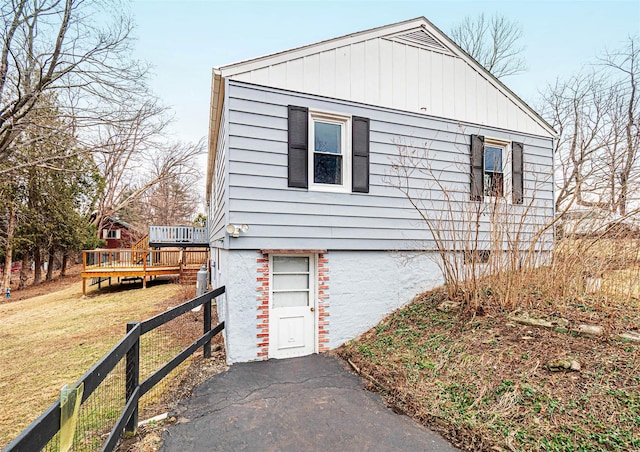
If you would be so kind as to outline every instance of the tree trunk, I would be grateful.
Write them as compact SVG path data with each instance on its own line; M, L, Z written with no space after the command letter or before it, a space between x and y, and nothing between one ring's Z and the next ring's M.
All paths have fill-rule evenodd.
M34 266L34 276L33 285L36 285L40 283L42 278L42 260L40 252L40 249L36 247L33 254Z
M22 263L20 273L19 284L18 289L22 289L26 286L26 282L28 278L29 266L29 253L25 251L24 253L23 251Z
M9 207L9 221L7 233L5 252L5 260L2 289L3 293L7 287L10 287L11 281L11 277L12 257L14 240L16 221L16 210L12 201Z
M66 275L66 270L68 262L69 255L67 250L64 250L63 252L61 265L60 276L61 277L67 276Z
M55 260L55 248L51 247L48 252L48 262L46 274L46 278L45 276L46 281L51 281L53 277L53 273Z

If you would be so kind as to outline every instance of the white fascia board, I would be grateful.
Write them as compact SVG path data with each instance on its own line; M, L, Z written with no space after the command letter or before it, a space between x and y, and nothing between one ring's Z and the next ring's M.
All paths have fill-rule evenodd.
M422 26L428 22L425 17L420 17L414 19L359 32L339 37L268 55L221 66L220 69L223 77L231 76L295 59L360 42L367 40L398 33L403 31Z

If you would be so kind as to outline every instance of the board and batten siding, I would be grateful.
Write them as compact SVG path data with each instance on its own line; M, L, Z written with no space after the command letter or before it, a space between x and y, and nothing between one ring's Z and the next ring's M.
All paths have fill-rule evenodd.
M477 69L453 53L379 37L288 60L243 72L230 74L228 78L255 84L396 109L489 126L499 124L506 129L541 136L549 136L549 132L541 125L541 121L523 108L513 96L497 88L497 83L485 72Z
M227 223L228 209L228 174L227 170L228 166L228 117L227 109L223 107L221 118L217 144L216 159L214 169L212 199L209 208L209 222L210 226L209 231L209 243L215 247L223 247L223 242L225 238L225 228Z
M430 163L439 180L459 202L448 204L429 175L414 173L408 180L415 194L422 192L428 214L438 216L447 209L466 209L469 194L470 134L481 134L494 138L524 143L524 185L525 197L524 206L510 206L517 210L528 209L529 234L537 225L548 221L553 217L552 164L552 139L458 122L427 116L254 85L231 80L227 83L225 110L227 137L227 204L229 224L249 224L249 232L235 239L229 239L225 246L234 249L331 249L354 250L393 250L432 249L433 243L423 221L398 188L388 181L392 162L397 159L399 146L421 149L427 148ZM333 193L287 187L287 105L297 105L330 112L370 118L370 193ZM483 219L482 228L485 235L489 233L489 219ZM455 222L442 222L452 228L463 227ZM535 191L535 201L530 197Z

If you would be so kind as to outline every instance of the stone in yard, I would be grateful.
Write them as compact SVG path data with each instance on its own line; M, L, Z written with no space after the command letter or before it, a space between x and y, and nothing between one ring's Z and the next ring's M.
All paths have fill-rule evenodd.
M462 303L453 301L451 300L446 300L439 304L437 308L439 311L447 313L452 312L452 313L461 311L460 310L462 305Z
M558 327L562 327L563 328L567 326L569 322L567 319L562 318L558 318L552 317L548 319L538 318L531 316L528 312L524 311L525 312L515 312L510 315L509 318L511 320L518 323L530 326L539 327L550 329Z
M551 317L550 320L556 327L556 329L562 329L566 328L569 324L569 320L559 317Z
M640 342L640 332L630 331L625 332L619 335L619 338L630 341L635 342Z
M570 370L573 371L580 371L581 367L578 361L570 359L564 358L557 359L551 360L547 362L547 368L552 372L557 372Z
M603 334L603 329L601 326L595 325L580 324L577 328L577 330L580 335L587 336L602 336Z

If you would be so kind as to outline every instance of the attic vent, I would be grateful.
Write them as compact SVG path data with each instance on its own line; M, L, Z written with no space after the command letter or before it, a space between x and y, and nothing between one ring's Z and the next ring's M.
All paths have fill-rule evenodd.
M424 44L428 46L436 47L444 50L444 47L430 35L423 31L415 31L401 36L401 38L418 42Z
M429 50L436 50L447 53L451 53L448 49L436 39L428 33L423 28L419 28L410 31L387 37L391 40L425 48Z

